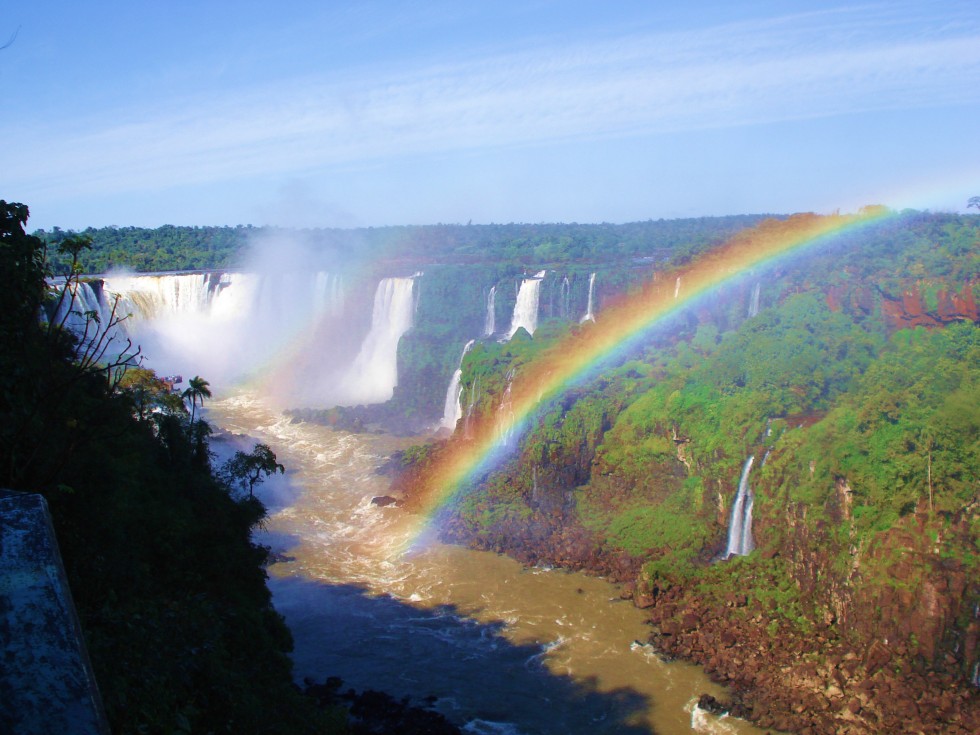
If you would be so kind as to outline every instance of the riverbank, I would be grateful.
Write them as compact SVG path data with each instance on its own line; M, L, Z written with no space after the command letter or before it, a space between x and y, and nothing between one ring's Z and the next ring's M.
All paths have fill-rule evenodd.
M766 610L750 607L748 595L729 592L719 599L716 590L700 594L697 580L651 591L639 573L640 561L630 556L603 553L588 543L589 535L583 530L554 528L546 543L508 545L498 536L491 550L510 555L524 563L552 563L610 578L623 584L623 595L644 611L652 628L650 640L656 652L668 659L679 659L700 665L712 680L731 690L731 699L702 698L702 707L719 714L726 713L774 730L812 735L871 735L884 732L968 735L980 732L980 690L952 674L931 669L905 645L895 645L870 637L845 639L833 625L825 624L805 635ZM454 542L485 548L473 539L465 539L458 526L452 526Z
M870 735L874 733L942 733L946 735L972 735L980 730L980 692L947 673L923 670L913 659L905 646L892 646L876 640L861 646L848 643L828 627L804 637L763 612L747 608L745 595L733 595L723 604L709 603L694 590L676 587L651 597L641 596L636 601L648 611L654 631L651 639L657 649L667 655L699 663L714 680L729 687L735 696L721 707L764 727L810 735Z

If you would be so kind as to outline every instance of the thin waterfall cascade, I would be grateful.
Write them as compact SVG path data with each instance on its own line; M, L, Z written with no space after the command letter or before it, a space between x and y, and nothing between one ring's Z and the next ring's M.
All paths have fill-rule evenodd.
M479 377L478 374L475 378L471 387L469 401L463 418L464 422L464 436L470 438L472 434L472 426L471 421L478 400L480 396L479 383Z
M761 286L761 282L757 282L753 287L750 296L748 312L748 317L751 318L757 316L759 309Z
M674 299L678 299L681 283L681 276L677 276L675 284Z
M443 417L440 423L441 427L454 431L457 423L463 414L462 401L462 387L461 383L463 359L475 343L475 340L469 340L464 347L457 368L454 372L448 387L445 401Z
M496 437L500 445L510 448L514 437L515 429L514 421L515 417L512 399L512 386L515 374L513 367L507 374L506 378L507 382L505 390L498 410L498 414L501 418L496 427Z
M755 548L752 536L752 511L754 499L748 480L754 460L754 455L750 455L743 466L736 497L732 510L727 547L723 558L728 558L734 555L743 556L748 554Z
M496 285L490 287L486 302L486 314L484 324L483 336L488 337L493 335L496 331L495 305Z
M587 310L584 316L581 318L580 323L584 323L588 321L595 322L594 301L594 294L596 274L594 272L590 274L588 295Z
M519 286L511 324L507 337L509 341L520 327L525 328L529 334L533 334L537 326L541 280L546 276L546 271L542 270L532 277L523 279Z
M560 317L563 319L568 319L570 311L570 292L571 290L570 281L567 275L562 280L560 292Z
M366 336L343 384L344 399L350 403L367 404L383 403L391 398L398 383L397 350L401 337L412 327L415 307L414 288L415 278L385 278L380 281L375 293L370 330Z

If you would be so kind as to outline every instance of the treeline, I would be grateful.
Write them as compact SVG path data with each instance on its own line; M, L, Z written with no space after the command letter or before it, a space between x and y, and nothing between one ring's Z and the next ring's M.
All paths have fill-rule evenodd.
M731 216L648 221L620 224L513 224L394 226L374 228L293 230L273 227L189 227L166 225L155 229L131 227L88 228L80 232L54 228L33 233L53 249L65 238L80 234L90 238L93 246L80 260L84 272L94 274L121 268L142 272L234 268L243 266L249 246L256 242L286 239L301 243L328 263L335 256L342 256L342 262L397 261L408 264L436 262L518 264L553 263L640 258L663 260L673 257L685 258L762 219L761 215L739 215ZM52 266L62 268L68 263L53 250Z

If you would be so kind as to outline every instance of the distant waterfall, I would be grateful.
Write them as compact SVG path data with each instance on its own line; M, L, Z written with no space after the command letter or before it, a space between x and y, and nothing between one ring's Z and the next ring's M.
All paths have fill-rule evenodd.
M748 317L750 318L754 317L758 314L759 310L761 283L757 282L753 287L750 297L748 312Z
M469 340L463 349L458 366L453 375L448 388L445 401L443 417L439 425L451 431L455 430L457 422L462 416L462 388L461 384L462 364L464 357L474 344L476 340Z
M532 335L537 326L540 289L541 281L546 276L546 271L542 270L532 277L524 279L521 283L518 292L510 328L506 339L512 338L519 328L523 327Z
M383 403L391 398L398 381L397 366L397 348L402 335L412 327L414 310L414 278L385 278L380 281L375 293L370 331L365 339L344 383L344 400L352 403L365 404Z
M471 421L477 402L480 398L479 381L479 374L474 379L470 392L470 396L464 416L464 436L469 439L472 434L472 428Z
M498 415L500 418L496 426L496 438L498 443L503 446L510 447L514 437L515 429L514 422L515 416L512 398L512 385L515 375L515 371L513 368L508 371L506 378L507 384L498 409Z
M581 318L580 323L584 323L587 321L595 322L594 305L594 289L596 274L594 272L590 274L587 308L585 315Z
M496 287L495 285L490 288L487 298L486 305L486 313L483 334L485 336L492 336L496 331L495 308L495 299Z
M681 283L681 276L677 276L675 284L674 299L678 299L677 298L679 294Z
M748 554L755 548L752 536L752 512L754 497L748 483L749 474L755 457L750 454L743 467L736 497L732 510L727 547L724 556L726 558L735 555L743 556Z
M570 285L570 281L567 275L562 280L560 292L560 315L562 319L568 319L570 311L570 293L571 289Z

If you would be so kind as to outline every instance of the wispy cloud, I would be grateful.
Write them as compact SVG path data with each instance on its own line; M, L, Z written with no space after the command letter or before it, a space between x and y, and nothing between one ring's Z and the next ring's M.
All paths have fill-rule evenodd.
M120 107L106 114L2 133L19 144L1 155L6 176L26 188L56 196L75 192L142 190L271 175L286 175L339 166L362 165L389 157L540 144L558 141L737 126L874 111L944 106L980 101L980 26L965 16L915 18L878 6L719 26L696 32L631 34L599 42L537 48L418 67L347 70L213 95L190 95L164 108Z

